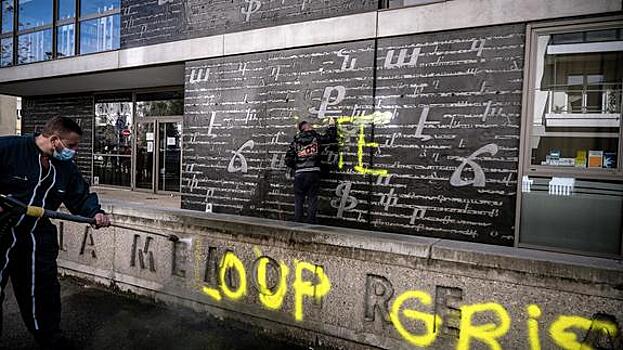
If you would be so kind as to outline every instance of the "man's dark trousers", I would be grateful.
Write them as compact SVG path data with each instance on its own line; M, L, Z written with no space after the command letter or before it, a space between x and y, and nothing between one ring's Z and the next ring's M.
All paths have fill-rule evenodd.
M18 229L13 230L0 236L0 264L2 269L0 273L0 306L4 298L6 285L10 277L15 297L19 306L23 320L27 327L34 335L38 343L44 348L54 348L55 339L59 334L59 327L61 310L60 297L60 287L57 277L57 267L56 260L58 253L57 237L55 228L50 227L35 230L31 234ZM33 239L36 250L33 263Z
M320 171L304 171L295 173L294 185L295 199L295 214L294 221L303 222L303 208L306 197L308 206L307 211L307 222L314 224L316 223L316 214L318 206L318 197L320 177Z

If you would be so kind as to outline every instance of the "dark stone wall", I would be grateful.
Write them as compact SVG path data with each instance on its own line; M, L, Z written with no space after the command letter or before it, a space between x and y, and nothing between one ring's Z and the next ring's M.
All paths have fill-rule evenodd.
M204 211L207 203L214 205L214 211L250 215L257 215L284 220L289 219L292 210L291 185L284 164L284 155L295 131L296 120L312 115L313 122L321 124L323 118L318 118L320 103L326 93L333 94L334 88L349 92L340 103L329 106L326 115L350 115L359 111L371 111L373 106L374 41L362 42L213 59L189 63L186 70L185 114L184 123L184 170L183 177L184 207ZM353 190L368 193L370 189L365 177L352 175L349 170L335 171L336 149L329 156L333 171L323 184L321 216L325 220L334 220L335 213L329 202L341 180L357 177L360 183ZM357 59L357 66L352 70L344 68L340 55ZM356 152L356 140L352 139L342 148L344 152ZM352 225L359 225L361 221L353 220ZM233 152L239 153L232 162Z
M76 156L77 165L85 179L90 183L91 179L93 124L94 107L92 95L74 95L68 96L63 96L24 97L22 101L22 134L30 133L40 131L47 121L49 119L56 116L62 116L72 118L81 126L83 133L79 149Z
M409 36L205 60L187 63L184 132L183 208L289 220L293 211L292 181L282 159L295 132L294 124L303 117L322 127L328 116L340 116L340 145L326 148L319 217L322 223L506 245L513 245L519 142L524 32L524 25L507 25Z
M379 167L390 169L391 179L379 188L375 198L395 201L389 206L376 210L374 226L382 230L431 234L438 237L512 244L514 239L515 204L518 166L525 26L511 25L425 34L379 40L377 55L376 105L378 110L393 111L394 118L391 123L378 126L375 133L384 157L377 161Z
M369 0L262 0L187 0L123 0L121 14L122 27L121 32L121 48L142 46L171 41L187 39L292 23L377 10L379 1Z

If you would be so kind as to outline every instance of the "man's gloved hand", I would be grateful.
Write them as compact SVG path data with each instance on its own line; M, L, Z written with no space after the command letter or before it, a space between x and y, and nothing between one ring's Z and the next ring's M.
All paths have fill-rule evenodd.
M92 226L97 229L110 226L111 223L108 215L104 213L97 213L94 217L96 221L96 223Z

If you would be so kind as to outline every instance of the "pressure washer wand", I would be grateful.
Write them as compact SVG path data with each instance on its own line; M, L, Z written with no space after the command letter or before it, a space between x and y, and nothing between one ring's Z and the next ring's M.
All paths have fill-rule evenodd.
M41 207L33 206L28 206L20 201L0 193L0 206L3 210L11 212L14 215L25 215L31 217L41 218L46 217L46 218L70 221L80 223L95 224L96 220L93 218L89 218L77 215L74 215L46 209Z
M50 210L41 207L33 206L28 206L20 201L6 195L0 194L0 206L4 211L0 217L0 222L3 216L10 216L17 217L24 215L31 217L41 218L45 217L51 219L55 219L69 221L79 223L96 224L96 219ZM179 237L173 234L151 233L153 234L165 237L174 242L180 241ZM133 229L125 226L112 223L111 226L128 229Z

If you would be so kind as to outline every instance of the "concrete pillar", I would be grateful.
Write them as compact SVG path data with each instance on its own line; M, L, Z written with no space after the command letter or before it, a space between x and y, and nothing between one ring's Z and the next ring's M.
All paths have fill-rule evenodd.
M13 96L0 95L0 135L14 135L16 132L17 108L17 98Z

